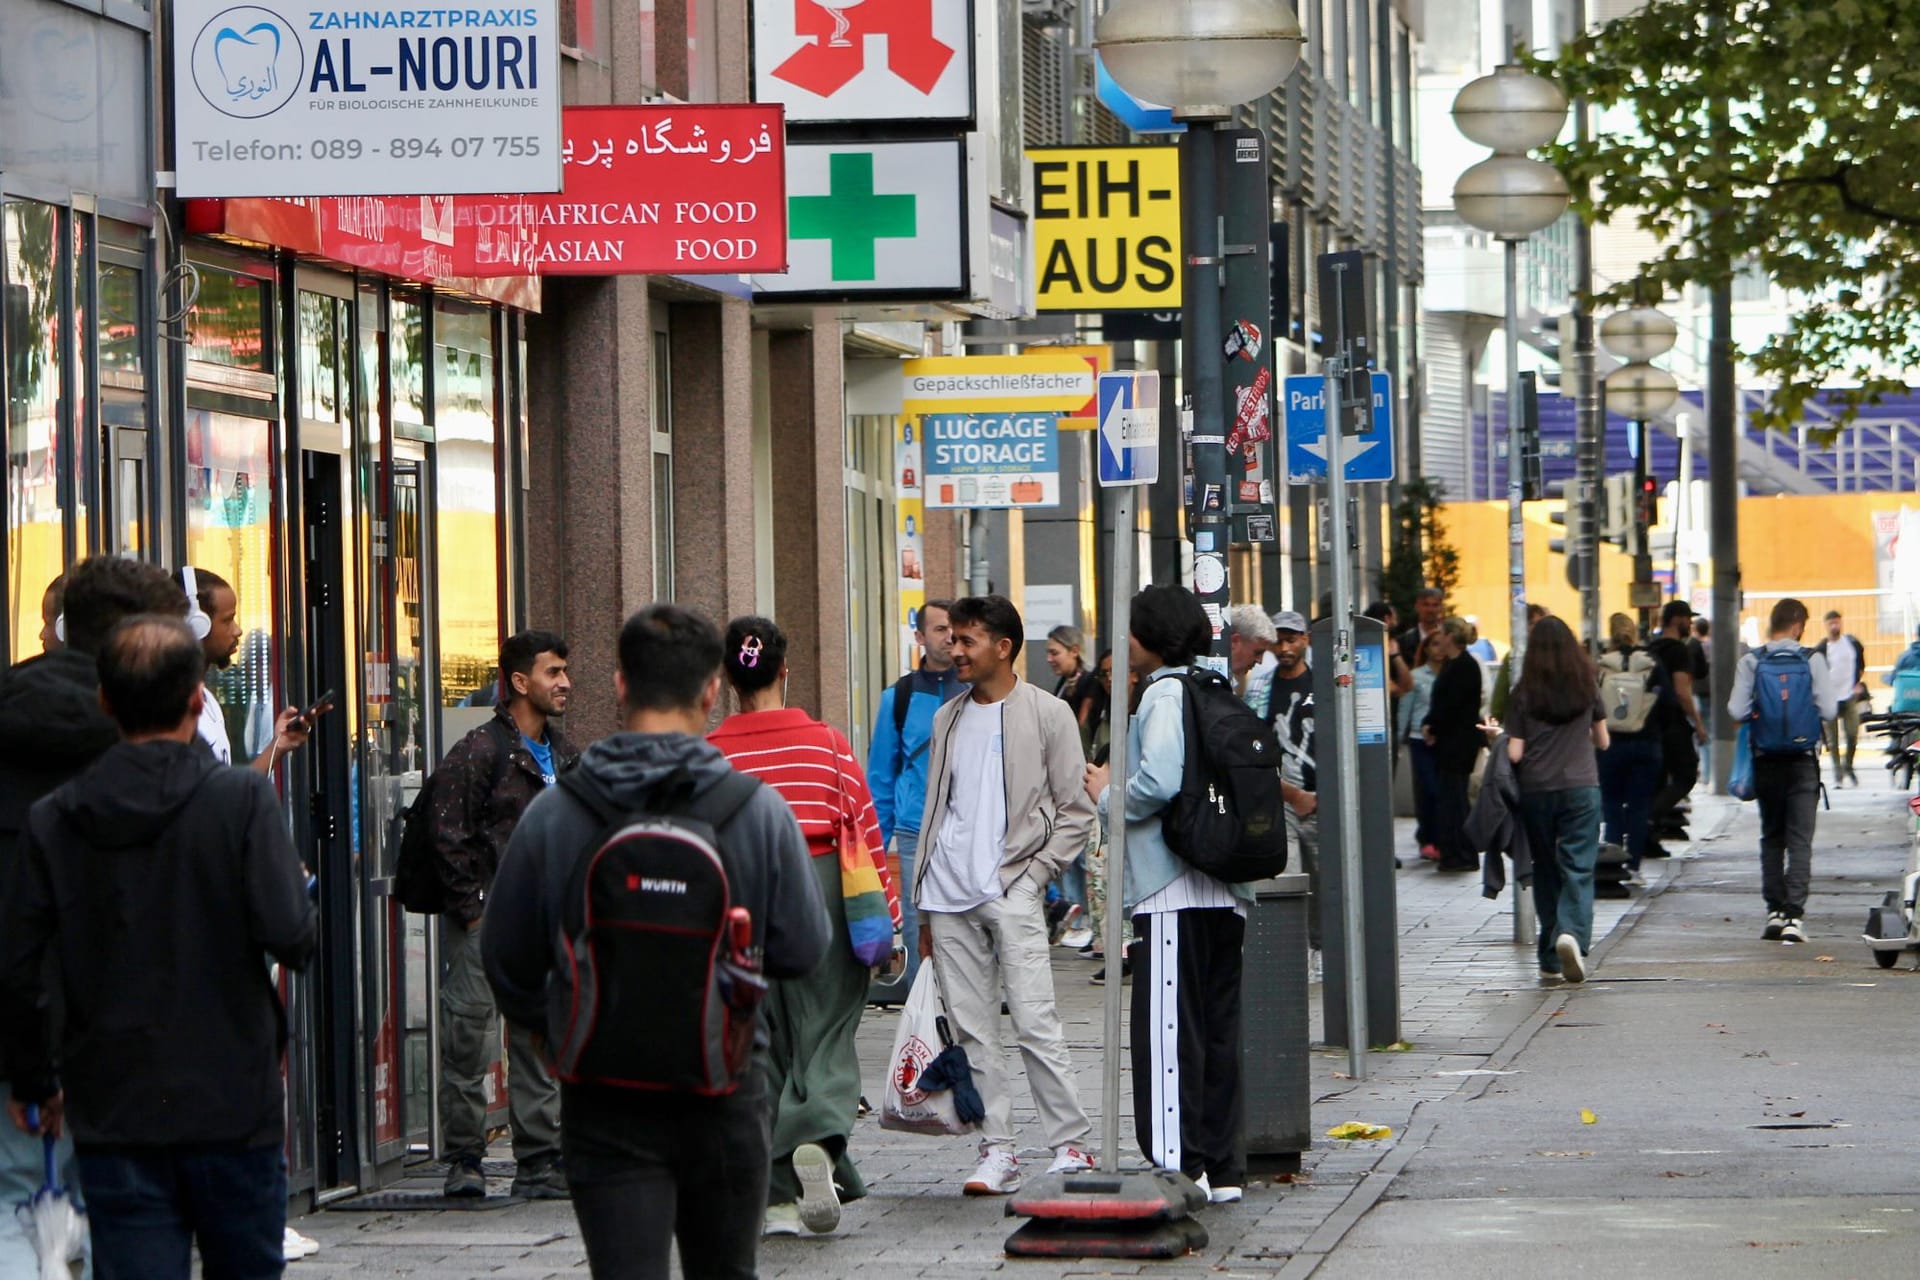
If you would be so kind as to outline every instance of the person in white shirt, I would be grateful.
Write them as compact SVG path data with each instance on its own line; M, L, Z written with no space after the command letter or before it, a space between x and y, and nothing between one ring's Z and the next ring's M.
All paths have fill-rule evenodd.
M921 850L912 889L919 915L919 954L933 962L954 1040L966 1053L987 1114L981 1127L980 1164L963 1189L967 1195L1009 1195L1021 1185L1012 1120L1012 1094L1001 1037L1001 1006L1004 999L1047 1145L1054 1151L1049 1174L1091 1169L1090 1120L1077 1095L1055 998L1043 901L1047 882L1086 848L1097 815L1083 788L1085 760L1077 725L1066 703L1019 679L1014 667L1025 630L1017 609L1002 596L962 598L950 611L955 672L972 689L942 706L933 719Z
M180 571L180 580L190 602L187 624L200 640L208 669L228 669L242 639L236 592L224 578L210 570L188 566ZM285 755L307 743L312 727L294 707L285 707L276 716L273 739L268 750L255 756L247 765L258 772L270 775L274 764ZM233 755L225 712L211 687L203 686L203 705L197 732L221 764L233 764ZM317 715L331 709L331 702L315 709Z
M1242 699L1262 719L1270 719L1270 694L1277 661L1271 649L1278 636L1274 620L1260 606L1245 604L1235 606L1229 611L1230 631L1230 671Z
M1853 767L1858 742L1861 713L1870 706L1870 695L1865 682L1864 650L1860 641L1844 630L1842 613L1834 609L1825 615L1826 636L1815 649L1827 659L1832 692L1838 701L1838 714L1826 724L1827 750L1832 759L1836 787L1860 785ZM1842 754L1841 743L1843 728L1845 748Z

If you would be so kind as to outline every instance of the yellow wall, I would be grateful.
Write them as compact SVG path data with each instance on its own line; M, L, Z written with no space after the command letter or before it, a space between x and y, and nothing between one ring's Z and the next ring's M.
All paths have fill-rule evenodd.
M1823 593L1876 588L1872 516L1875 511L1898 511L1906 494L1835 494L1831 495L1754 497L1741 500L1739 518L1743 589L1750 593L1799 592L1819 617L1827 606L1814 599ZM1460 581L1451 601L1452 613L1478 616L1481 633L1504 649L1510 634L1507 604L1507 508L1505 502L1447 503L1440 515L1449 540L1460 553ZM1550 540L1566 536L1564 527L1551 522L1551 513L1562 509L1559 501L1527 503L1525 518L1527 596L1567 619L1579 616L1578 593L1567 583L1564 556L1551 553ZM1601 544L1601 616L1628 609L1628 586L1632 576L1631 559L1611 544ZM1864 617L1856 629L1855 611L1834 600L1849 617L1848 626L1869 640ZM1703 564L1698 586L1711 584L1710 568Z

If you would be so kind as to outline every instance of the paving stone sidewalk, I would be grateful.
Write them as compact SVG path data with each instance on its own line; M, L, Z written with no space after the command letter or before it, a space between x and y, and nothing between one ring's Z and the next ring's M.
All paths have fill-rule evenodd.
M1206 1210L1208 1249L1181 1261L1151 1264L1009 1260L1001 1248L1012 1227L999 1201L962 1198L958 1188L976 1158L967 1139L933 1139L885 1132L871 1117L858 1122L852 1146L872 1195L847 1207L841 1229L831 1236L768 1240L760 1253L765 1277L936 1276L951 1280L1003 1271L1039 1279L1152 1273L1170 1278L1307 1276L1374 1201L1416 1146L1402 1141L1410 1125L1420 1134L1423 1105L1472 1088L1519 1050L1555 1001L1538 983L1533 949L1512 941L1511 894L1497 903L1482 897L1479 876L1444 875L1411 858L1398 875L1403 1050L1372 1052L1366 1082L1350 1079L1345 1049L1316 1048L1311 1055L1314 1145L1294 1182L1251 1184L1243 1204ZM584 1255L569 1207L547 1202L480 1212L321 1212L297 1223L325 1247L288 1270L295 1280L342 1276L499 1277L506 1280L585 1274ZM1094 965L1056 948L1056 985L1082 1098L1100 1125L1102 988L1090 983ZM874 1010L860 1034L868 1097L877 1099L897 1020L894 1012ZM1377 1142L1337 1142L1318 1135L1349 1119L1389 1125L1395 1137ZM1594 936L1597 955L1640 900L1598 902ZM1723 802L1696 799L1695 832L1702 835L1732 815ZM1015 1104L1016 1129L1027 1142L1039 1142L1031 1100L1021 1083ZM1123 1164L1140 1165L1126 1100ZM1396 823L1396 846L1411 849L1411 823ZM1658 886L1668 864L1648 862L1649 878ZM1320 989L1310 993L1318 1041Z

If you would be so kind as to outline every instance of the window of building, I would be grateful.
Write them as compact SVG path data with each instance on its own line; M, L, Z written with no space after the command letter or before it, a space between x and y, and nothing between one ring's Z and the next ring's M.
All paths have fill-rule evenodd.
M665 307L655 306L651 349L652 423L652 504L654 600L673 600L675 588L675 557L673 483L673 438L670 335L665 320Z
M901 627L892 477L896 419L880 415L849 415L846 421L844 476L847 529L847 598L850 678L851 736L857 754L865 756L876 700L898 671Z
M0 327L4 342L8 441L7 544L7 620L11 662L41 651L42 601L47 587L67 564L67 531L61 507L59 475L66 369L62 243L59 234L61 211L48 204L12 200L0 208L0 279L4 279L5 305Z
M199 274L199 291L189 319L189 359L214 365L265 373L272 371L267 340L270 324L271 289L266 281L255 276L201 264L196 267Z
M241 644L227 668L208 672L207 682L224 712L235 764L250 760L269 747L277 707L275 672L279 661L274 642L275 527L274 425L271 419L189 406L185 428L184 494L188 563L220 575L236 593Z
M436 300L432 320L432 393L436 472L436 526L438 534L438 609L440 652L441 702L444 707L490 705L497 693L497 661L502 632L497 471L498 434L492 314L486 309ZM449 723L446 741L455 740L455 724Z

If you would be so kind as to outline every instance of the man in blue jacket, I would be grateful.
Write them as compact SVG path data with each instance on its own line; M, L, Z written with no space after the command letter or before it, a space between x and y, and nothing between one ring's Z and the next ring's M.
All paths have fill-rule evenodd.
M969 689L956 675L951 650L950 599L929 600L920 610L916 638L924 654L921 665L882 694L872 738L867 773L883 841L898 855L899 867L898 884L912 885L926 795L929 750L935 713L948 701ZM919 935L917 913L909 893L901 893L902 936L909 940L906 982L910 984L920 960L913 940Z

